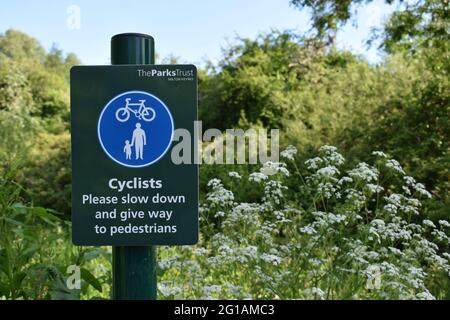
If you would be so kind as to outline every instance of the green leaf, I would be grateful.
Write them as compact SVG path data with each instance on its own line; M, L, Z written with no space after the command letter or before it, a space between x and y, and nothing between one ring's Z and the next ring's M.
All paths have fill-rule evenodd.
M56 216L51 213L46 209L42 207L32 207L31 210L33 213L40 217L44 219L47 219L51 221L59 221L60 219Z
M10 218L5 217L1 217L0 220L3 220L10 223L17 225L17 226L26 227L27 225L23 223Z
M84 260L87 261L89 261L98 258L102 256L106 258L108 258L112 255L107 250L100 248L94 248L96 249L88 250L84 255Z
M94 287L97 291L102 292L102 288L101 284L95 276L86 269L85 268L81 268L81 278L87 282L89 284Z
M27 274L24 272L19 272L15 273L12 280L12 284L13 288L18 289L20 289L21 288L23 279L25 278Z
M2 283L0 283L0 298L4 297L3 296L7 299L9 298L10 292L9 287L6 285Z
M13 209L14 212L19 214L23 214L27 213L28 209L28 207L21 203L15 203L11 205L10 208Z

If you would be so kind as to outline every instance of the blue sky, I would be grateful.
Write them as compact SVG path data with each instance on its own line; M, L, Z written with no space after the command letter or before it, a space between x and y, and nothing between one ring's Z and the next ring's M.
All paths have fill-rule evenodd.
M45 48L50 48L54 43L65 52L75 52L85 64L109 64L109 42L112 35L125 32L137 32L151 34L155 39L156 49L161 58L171 54L180 58L180 62L193 63L201 66L206 60L217 61L221 56L221 48L227 46L236 36L253 38L261 32L267 32L273 29L294 29L301 33L309 30L309 14L307 10L299 11L290 6L288 0L195 0L191 1L173 0L139 0L53 1L49 0L33 1L16 0L3 2L0 14L0 33L12 28L22 31L38 39ZM361 8L354 22L355 26L350 23L338 33L338 46L364 55L372 62L378 61L379 57L376 49L365 50L364 42L369 36L371 27L379 26L393 9L381 0L376 1ZM80 9L79 28L70 21L72 16L68 11L73 5Z

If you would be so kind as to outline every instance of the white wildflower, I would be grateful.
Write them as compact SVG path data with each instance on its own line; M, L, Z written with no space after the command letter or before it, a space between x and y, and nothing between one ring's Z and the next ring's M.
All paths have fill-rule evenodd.
M263 167L259 171L267 176L273 175L279 172L285 175L285 176L289 176L289 172L286 167L285 163L268 161L263 164Z
M409 176L404 176L403 178L407 185L410 186L414 186L416 183L415 179L413 177Z
M306 234L312 235L318 232L310 225L307 225L305 226L301 228L300 227L300 232Z
M444 232L440 230L434 229L431 234L439 241L448 243L449 245L450 243L450 239Z
M178 287L174 286L170 286L160 282L159 284L158 282L158 288L163 297L168 297L175 296L179 295L182 291L182 289Z
M249 175L249 181L253 181L258 183L268 179L267 175L264 174L260 172L254 172Z
M319 151L329 153L335 152L337 151L337 147L329 145L324 145L319 148Z
M373 184L369 183L366 186L370 193L379 193L383 191L384 189L384 188L378 185Z
M228 173L229 176L234 178L241 179L241 177L239 173L234 171Z
M426 291L416 294L416 298L420 300L435 300L435 298L429 291Z
M217 211L215 215L213 216L216 218L223 217L225 216L225 212L221 211Z
M403 255L403 252L397 248L391 247L387 248L393 253L396 255L400 255L399 256Z
M232 204L234 199L234 195L231 191L224 188L220 180L218 179L213 179L208 182L207 186L213 189L212 190L212 191L208 193L206 197L208 201L210 201L213 206L219 206L230 205Z
M343 177L338 181L338 185L341 185L345 183L352 183L353 181L353 179L349 177L345 176Z
M435 224L430 220L426 219L425 219L422 223L427 226L432 228L436 228Z
M323 168L322 168L317 171L317 175L325 177L331 177L339 174L340 173L338 169L334 166L327 166Z
M394 214L398 213L397 212L397 207L395 205L391 204L388 204L384 206L383 209L389 213Z
M353 189L348 189L346 199L351 202L351 204L357 208L362 208L366 202L366 196L360 191Z
M222 290L222 286L218 285L206 285L204 286L203 287L203 291L204 295L206 295L207 300L208 300L212 299L212 295L216 294L216 295L220 293Z
M405 173L402 167L398 161L394 159L390 159L386 161L386 167L389 168L390 168L397 172L403 174L401 175L405 175Z
M282 185L283 184L279 181L275 180L270 180L265 184L264 189L264 196L262 200L266 204L272 200L277 204L281 204L281 199L284 197L283 192L283 190L287 190L287 187Z
M344 157L339 153L337 152L337 148L333 146L330 146L326 145L319 148L319 151L322 156L323 154L323 160L327 163L331 165L339 166L343 164L345 161Z
M304 294L306 294L308 296L312 296L321 300L325 299L326 295L325 293L322 289L315 287L310 288L304 289Z
M209 250L205 248L199 247L200 248L195 248L194 250L194 254L197 256L204 256L208 254Z
M294 160L294 156L297 154L297 150L294 146L290 145L287 148L280 153L280 156L289 160Z
M310 159L304 162L309 170L317 170L323 161L323 159L319 157L315 157L315 158Z
M221 180L217 178L214 178L210 180L207 184L208 187L213 187L222 186L222 184Z
M370 182L377 181L378 177L378 171L376 168L370 167L367 163L363 162L361 162L353 169L347 172L350 177L362 180L366 182Z
M412 194L410 188L406 186L402 186L402 189L406 195L410 196Z
M449 222L446 220L439 220L438 222L442 227L446 227L450 228L450 222Z
M332 184L328 182L326 183L319 183L318 187L317 188L318 193L322 195L327 199L330 199L336 192L337 191L333 184Z
M417 193L423 196L428 198L432 198L432 195L426 190L425 186L421 183L416 183L418 184L415 184L414 188Z
M278 256L273 254L268 254L264 253L260 255L260 258L264 261L272 264L276 266L280 264L282 262L282 258Z
M384 152L380 151L374 151L373 150L372 155L384 158L387 158L387 156Z

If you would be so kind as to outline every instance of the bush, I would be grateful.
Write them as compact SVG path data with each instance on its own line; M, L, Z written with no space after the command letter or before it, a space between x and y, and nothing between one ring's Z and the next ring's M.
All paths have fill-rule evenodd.
M62 220L59 214L53 210L35 206L27 200L27 196L23 188L14 179L16 168L11 168L1 172L0 181L0 299L79 299L80 295L86 298L97 296L98 292L105 290L104 297L108 294L107 290L111 277L104 264L108 265L108 259L111 254L101 248L85 248L73 246L71 242L71 226L70 222ZM81 280L80 289L70 289L65 285L69 275L68 266L80 266ZM103 289L101 282L106 283Z
M421 216L422 200L431 196L424 186L405 174L399 163L380 152L373 152L374 164L361 163L346 169L345 159L333 146L320 147L318 156L308 160L300 167L294 162L295 148L290 147L282 153L288 163L267 163L259 170L244 176L234 172L229 174L236 184L251 183L259 194L259 199L254 202L236 201L235 192L239 193L240 186L229 191L219 179L212 179L208 185L210 189L201 207L202 236L198 246L164 247L160 252L160 272L159 293L166 298L260 298L353 299L423 299L448 298L450 267L449 263L450 223L446 220L433 222ZM297 192L285 186L290 183L297 183L303 181ZM440 286L434 285L439 280Z

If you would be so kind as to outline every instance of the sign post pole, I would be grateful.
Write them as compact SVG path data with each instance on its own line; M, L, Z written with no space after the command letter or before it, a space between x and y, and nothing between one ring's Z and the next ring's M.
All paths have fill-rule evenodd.
M113 288L113 299L124 300L139 300L156 299L156 253L155 246L114 246L112 252L113 256L112 260ZM118 64L122 65L127 64L154 64L154 41L152 37L144 34L125 33L113 36L111 40L111 64Z

